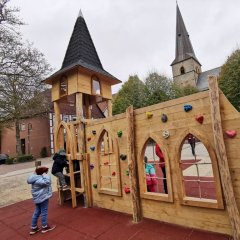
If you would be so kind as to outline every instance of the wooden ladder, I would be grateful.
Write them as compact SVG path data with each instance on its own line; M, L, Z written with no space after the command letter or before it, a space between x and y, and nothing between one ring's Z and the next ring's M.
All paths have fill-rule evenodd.
M72 207L74 208L77 207L77 195L79 194L83 194L84 198L84 203L85 207L91 207L92 205L91 181L90 176L89 154L84 154L76 153L76 157L75 159L70 155L72 154L67 154L67 160L69 164L69 173L68 173L64 175L70 178L70 186L69 190L62 190L58 187L58 194L59 204L62 205L66 199L66 192L69 191L71 192ZM80 187L76 187L75 176L75 175L79 173L80 173ZM78 161L78 165L80 169L79 171L74 171L74 166L73 161Z

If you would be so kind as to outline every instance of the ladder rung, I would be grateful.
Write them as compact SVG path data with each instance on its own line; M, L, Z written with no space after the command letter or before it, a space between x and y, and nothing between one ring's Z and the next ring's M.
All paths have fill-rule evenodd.
M84 189L82 188L75 188L75 191L80 193L84 193Z

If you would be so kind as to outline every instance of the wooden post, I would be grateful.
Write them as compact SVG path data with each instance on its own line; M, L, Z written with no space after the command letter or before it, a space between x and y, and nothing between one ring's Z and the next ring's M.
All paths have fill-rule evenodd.
M84 190L86 193L86 198L85 207L92 207L92 199L91 184L90 171L89 154L84 154L83 161L84 177Z
M240 218L233 190L230 171L229 170L228 161L224 141L221 122L221 118L219 102L219 91L217 81L217 76L208 76L209 86L209 92L211 109L212 125L214 137L214 141L215 145L219 168L222 185L225 199L230 222L232 226L234 240L240 240Z
M87 119L91 119L91 114L90 103L89 98L90 96L86 94L85 96L85 100L86 112L86 117Z
M133 215L133 222L137 222L141 221L142 215L141 217L140 198L138 181L137 166L137 160L135 155L134 146L135 141L134 138L134 124L133 107L131 106L129 107L128 107L126 111L127 125L127 133L128 157L128 161L129 173L131 192L132 199Z
M81 93L76 93L76 113L77 121L81 122L80 123L78 129L78 148L80 153L85 153L85 149L84 132L84 124L80 121L84 118L83 113L83 94Z
M57 137L57 129L61 121L60 112L60 110L59 103L55 101L54 104L54 112L55 116L54 127L54 150L56 153L59 149L59 148L64 146L64 142L62 129L61 131L60 129L60 139L57 139L58 135Z
M112 115L112 100L107 100L108 106L108 117L111 117Z

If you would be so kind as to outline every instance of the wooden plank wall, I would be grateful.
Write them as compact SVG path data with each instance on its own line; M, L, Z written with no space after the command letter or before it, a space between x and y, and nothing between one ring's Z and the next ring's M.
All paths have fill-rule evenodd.
M144 171L143 171L141 155L143 145L150 135L153 134L159 138L163 147L167 153L169 161L172 193L172 201L153 200L141 197L141 204L142 216L144 217L193 228L207 230L221 233L232 234L232 231L226 207L223 209L217 209L182 205L181 198L179 191L181 184L179 177L179 154L181 142L185 136L184 133L194 131L205 137L208 142L210 147L214 150L214 141L212 128L209 93L208 91L177 99L140 109L134 110L135 150L138 166L138 170L139 180L143 179ZM222 121L223 133L227 130L236 130L238 133L235 138L230 138L224 133L224 138L232 181L238 209L240 209L240 115L233 107L222 93L220 93L220 105ZM97 153L97 143L99 135L104 128L111 133L112 137L117 139L119 151L119 154L127 154L128 145L127 138L127 127L126 114L122 114L102 120L95 120L86 125L87 152L90 156L90 163L96 166ZM93 205L121 212L132 213L132 208L131 195L124 192L124 186L130 186L129 178L125 173L129 162L120 160L121 182L122 196L115 196L98 193L98 189L92 188ZM91 180L92 184L97 183L96 167L91 172ZM166 140L162 136L163 129L170 131L170 137ZM200 114L204 116L204 121L202 125L194 119ZM186 113L183 109L185 104L189 104L193 106L192 110ZM165 124L160 120L163 113L168 116L168 120ZM146 118L146 112L153 112L152 118ZM122 137L116 136L119 129L123 132ZM96 147L95 151L90 150L91 145ZM92 134L92 130L96 130L96 135ZM140 183L140 192L142 187Z

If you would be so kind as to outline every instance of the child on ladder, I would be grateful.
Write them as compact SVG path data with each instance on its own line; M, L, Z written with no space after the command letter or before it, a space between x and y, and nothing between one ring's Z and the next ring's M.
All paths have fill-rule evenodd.
M60 186L60 189L65 190L69 189L69 188L66 183L64 174L63 173L63 168L68 166L68 164L66 158L66 154L65 150L61 148L58 153L55 153L53 157L54 162L52 168L52 174L57 177L58 177Z

